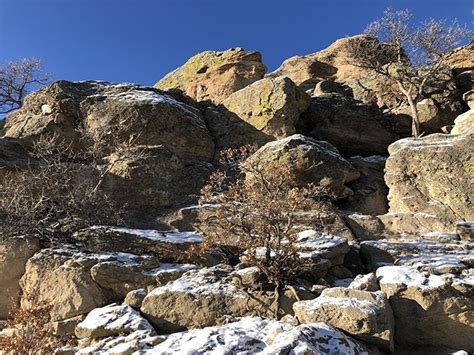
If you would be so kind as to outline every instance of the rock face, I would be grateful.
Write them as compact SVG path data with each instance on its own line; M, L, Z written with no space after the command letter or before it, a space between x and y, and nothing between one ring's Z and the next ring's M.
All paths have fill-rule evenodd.
M7 117L4 130L5 137L11 138L2 138L2 143L10 142L12 137L28 142L46 134L55 134L60 139L73 143L76 150L87 149L87 141L83 139L84 132L107 146L111 153L107 160L106 175L101 186L120 205L127 204L129 210L141 217L151 210L196 200L196 195L207 180L212 168L209 163L214 157L214 143L203 116L199 110L157 89L127 84L112 84L105 82L76 82L58 81L28 96L23 107ZM132 147L123 150L124 144Z
M473 336L474 302L472 296L472 270L463 276L457 276L450 274L439 275L425 267L393 266L386 266L378 269L377 273L382 291L387 294L394 313L396 325L396 338L400 343L405 344L444 346L456 349L462 349L470 352L474 351Z
M221 102L233 93L262 78L266 71L266 67L262 64L260 53L246 51L241 48L233 48L222 52L212 51L208 51L198 54L191 58L182 66L167 75L154 86L160 89L181 89L185 94L198 101L210 100L217 104Z
M275 139L283 138L295 133L295 126L299 119L300 114L306 110L309 105L310 100L309 96L300 89L289 79L285 77L279 77L274 79L268 78L262 79L235 93L222 102L222 107L230 114L234 114L241 119L254 127L258 130Z
M389 145L400 138L409 134L410 118L406 117L397 118L392 116L387 116L377 109L342 96L330 94L313 98L310 107L301 117L298 127L298 132L319 140L325 140L332 144L345 156L359 155L364 156L382 154L386 154Z
M29 258L41 248L37 239L29 237L12 237L3 239L0 235L0 320L7 319L10 312L15 310L19 306L20 298L20 290L19 281L25 271L25 266Z
M313 300L298 302L293 305L296 317L303 323L323 322L342 330L362 340L376 345L389 351L393 352L394 348L393 335L394 337L394 325L392 311L389 304L383 293L379 291L375 292L370 292L351 289L339 288L330 288L323 290L321 296Z
M437 134L418 139L405 139L392 144L389 149L390 155L386 163L386 171L385 180L389 188L389 198L390 212L415 213L434 215L448 230L456 220L474 220L472 200L474 193L472 181L473 169L472 151L474 141L470 135L461 135L457 136Z
M262 147L249 158L248 164L259 164L262 168L264 172L267 167L276 166L284 166L288 168L288 178L293 185L298 186L303 186L309 183L314 183L327 188L337 197L344 197L350 195L352 192L345 184L359 177L359 173L352 167L350 163L340 156L335 148L326 142L316 140L300 135L295 135L276 141L268 143Z

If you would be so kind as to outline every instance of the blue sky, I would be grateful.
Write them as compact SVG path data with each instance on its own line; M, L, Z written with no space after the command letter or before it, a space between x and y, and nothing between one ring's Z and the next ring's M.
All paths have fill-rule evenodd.
M417 20L429 17L455 19L472 27L474 0L244 0L0 0L0 62L26 57L36 57L41 59L46 70L56 79L78 80L99 79L117 82L133 82L152 85L165 74L186 61L191 56L206 49L221 50L237 46L262 52L264 61L270 70L275 69L287 57L314 52L325 47L340 37L360 33L367 23L382 15L383 10L390 5L395 8L411 8Z

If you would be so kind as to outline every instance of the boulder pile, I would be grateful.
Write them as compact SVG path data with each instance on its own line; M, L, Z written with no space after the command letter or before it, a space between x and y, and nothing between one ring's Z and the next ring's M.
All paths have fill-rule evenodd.
M290 354L474 353L474 106L472 45L459 49L449 57L450 81L419 103L423 138L409 138L411 117L400 102L398 90L374 73L351 65L350 43L370 40L364 35L341 39L322 51L284 61L276 71L267 74L260 53L237 48L200 53L150 87L94 81L73 82L57 81L28 96L21 108L7 116L0 133L0 188L9 172L20 173L43 163L32 156L32 145L50 134L68 144L79 154L90 149L91 140L107 148L100 165L104 180L97 186L125 211L123 226L81 226L52 240L33 232L22 235L6 235L0 225L0 343L18 332L9 321L14 311L30 309L35 303L46 304L53 334L73 338L76 342L60 349L61 353L100 354L241 353ZM278 319L273 319L277 306L274 291L258 266L249 264L245 256L233 261L224 247L197 253L205 237L194 228L195 222L210 212L215 204L198 204L202 188L218 168L221 151L250 144L256 146L246 163L261 165L263 174L274 166L286 168L284 183L296 188L312 184L328 193L314 207L294 214L299 257L305 261L305 269L286 284L280 295ZM249 173L241 179L256 178Z

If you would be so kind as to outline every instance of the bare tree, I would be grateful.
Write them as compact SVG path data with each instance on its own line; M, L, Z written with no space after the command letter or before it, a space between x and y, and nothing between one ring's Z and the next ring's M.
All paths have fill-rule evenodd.
M314 209L314 199L322 194L322 190L314 186L295 187L288 183L288 171L285 165L265 165L261 162L248 159L244 161L243 157L248 156L252 149L245 147L238 150L229 150L225 152L223 161L226 168L213 174L208 185L203 188L200 203L212 206L206 214L201 217L196 227L204 236L203 249L207 249L217 247L233 247L239 251L238 256L248 264L259 269L274 288L275 299L274 317L278 319L280 307L280 293L304 267L307 261L299 256L301 251L295 219L298 212ZM234 181L231 176L238 176Z
M389 7L381 19L376 20L367 26L365 33L371 36L373 40L363 41L354 41L349 49L352 53L351 64L367 69L381 75L396 84L410 106L412 117L412 135L418 138L421 134L417 104L426 96L429 87L434 88L444 85L451 75L449 68L445 63L450 54L465 40L472 41L472 33L467 29L460 26L455 22L448 24L443 20L430 19L416 26L412 26L411 21L412 13L408 10L395 11Z
M38 59L32 58L26 59L26 58L16 62L7 62L0 66L0 113L8 113L21 107L24 99L32 90L36 89L40 86L45 85L49 80L48 76L41 72L41 63Z

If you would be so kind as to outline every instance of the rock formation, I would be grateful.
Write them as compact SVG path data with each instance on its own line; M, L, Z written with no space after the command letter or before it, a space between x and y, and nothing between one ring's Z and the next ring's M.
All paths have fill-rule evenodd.
M102 149L96 162L83 158L84 172L75 177L80 185L93 177L91 168L104 173L98 188L126 211L121 225L74 224L65 232L59 227L40 234L33 225L30 231L12 234L0 226L0 344L19 335L19 319L6 320L39 304L46 305L50 335L76 340L57 351L61 353L98 354L238 353L295 354L461 353L474 351L474 307L473 296L474 258L473 156L474 110L472 45L458 49L445 59L451 69L443 83L429 92L419 106L424 136L410 139L410 120L408 108L400 104L399 91L376 74L352 65L349 47L372 39L362 35L344 38L319 52L286 60L275 72L267 74L260 53L236 48L221 52L209 51L196 55L151 87L95 81L71 82L59 80L26 97L23 107L10 114L0 126L0 224L11 205L2 197L5 178L33 170L45 163L33 155L35 142L50 135L68 144L78 156L98 146ZM196 230L196 221L211 216L216 203L197 204L211 174L222 167L218 155L228 148L239 148L250 143L257 149L243 164L259 165L264 178L275 164L286 169L284 183L296 189L313 183L327 193L311 197L313 203L304 210L292 210L295 255L304 265L280 291L279 320L273 319L276 308L274 286L259 265L251 264L248 254L233 255L239 247L235 240L207 249L205 236ZM256 175L229 176L229 180L240 178L251 184Z

